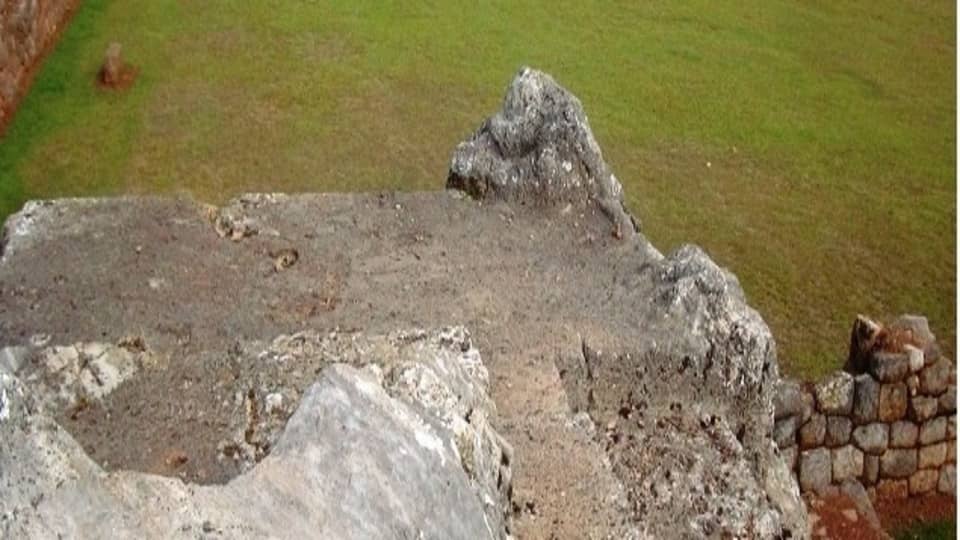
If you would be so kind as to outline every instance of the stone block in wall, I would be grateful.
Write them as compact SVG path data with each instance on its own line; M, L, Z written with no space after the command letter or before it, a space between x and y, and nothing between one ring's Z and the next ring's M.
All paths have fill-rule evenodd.
M789 470L793 471L795 470L798 453L798 448L795 446L789 446L779 450L781 458L786 465Z
M864 485L869 486L876 484L879 478L879 456L875 455L865 455L864 458L863 472L861 479Z
M800 453L798 480L802 491L818 491L823 489L831 483L832 475L832 463L830 450L823 448L810 449Z
M909 404L909 408L910 418L918 422L923 422L935 416L938 410L938 399L935 397L917 395L910 397Z
M903 380L910 372L909 357L906 353L878 351L872 354L870 358L869 367L869 372L877 379L882 382L898 382Z
M864 462L864 453L852 445L847 445L831 450L832 454L833 480L834 483L839 483L849 479L855 479L861 476L863 472Z
M908 480L901 480L881 479L876 486L876 492L877 496L886 499L903 499L908 497L909 493Z
M927 395L933 395L938 396L946 391L949 384L954 381L953 367L952 363L946 358L941 358L921 371L919 376L920 382L920 392Z
M884 423L877 422L857 427L852 431L852 440L856 446L868 454L878 455L882 453L887 449L889 441L889 425Z
M891 422L902 419L906 415L908 398L906 385L902 382L896 382L881 385L879 398L878 417L880 421L887 422Z
M779 448L785 448L796 444L797 416L789 416L775 421L773 432L773 437Z
M849 442L850 437L853 427L852 421L847 416L827 416L827 424L825 440L825 445L831 448L837 447L845 445Z
M937 489L940 493L953 495L956 491L956 470L954 465L948 464L941 468L939 474Z
M954 414L947 417L947 423L946 434L948 439L956 439L956 415Z
M916 472L918 463L917 449L889 449L880 457L880 475L884 478L907 478Z
M890 437L889 446L893 448L910 448L915 446L919 435L919 427L912 422L906 421L898 421L891 424L890 431Z
M818 408L821 413L832 415L849 415L852 411L854 392L854 381L851 374L841 371L836 371L815 385L814 390Z
M953 440L946 441L947 446L946 453L946 463L955 463L956 459L956 442L957 441Z
M920 427L918 440L921 445L926 445L942 441L946 438L947 426L947 417L938 417L922 423Z
M918 452L918 467L922 469L931 468L938 468L945 463L947 444L943 442L934 444L921 447Z
M849 354L843 370L853 373L862 373L867 370L871 350L875 342L876 336L881 331L881 326L863 315L858 315L854 322L852 329L850 343Z
M774 402L775 420L779 420L791 416L800 416L802 412L803 404L802 396L803 390L799 382L788 379L781 379L774 393Z
M918 348L908 344L903 347L903 348L908 357L910 372L913 373L919 372L925 365L923 351Z
M931 469L917 470L909 479L909 495L917 495L927 493L936 489L939 478L939 471Z
M799 444L802 449L807 449L817 447L823 445L826 432L826 417L821 414L813 414L809 420L800 428L799 437Z
M945 414L954 413L956 410L957 397L955 385L950 385L945 392L938 399L938 412L941 414Z
M919 377L916 375L909 375L905 380L906 385L908 390L908 395L912 397L917 395L919 390Z
M880 384L869 374L862 374L855 377L855 393L852 414L852 419L858 424L865 424L876 421L878 413Z
M801 397L803 403L802 408L802 412L800 424L803 424L810 420L810 419L816 411L816 401L814 396L809 390L804 390Z

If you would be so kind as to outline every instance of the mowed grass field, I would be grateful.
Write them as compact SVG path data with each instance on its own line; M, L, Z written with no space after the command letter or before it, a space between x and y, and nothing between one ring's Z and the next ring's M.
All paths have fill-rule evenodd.
M8 214L29 198L187 191L215 203L245 191L421 190L442 188L452 148L498 107L506 86L520 65L529 64L549 72L582 99L597 137L647 235L664 252L687 242L697 243L739 276L749 299L770 324L778 341L783 370L796 376L815 377L843 365L851 321L860 312L884 319L906 311L926 314L950 354L955 340L956 142L955 2L772 0L736 2L534 1L332 2L317 0L204 1L170 0L132 1L85 0L0 143L0 213ZM125 58L140 69L135 86L119 94L100 91L92 81L110 41L122 42Z

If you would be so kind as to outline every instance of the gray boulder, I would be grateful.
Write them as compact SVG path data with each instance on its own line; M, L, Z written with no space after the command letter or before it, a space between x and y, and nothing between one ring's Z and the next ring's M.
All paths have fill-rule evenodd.
M458 145L451 161L447 187L462 190L479 199L493 198L537 204L562 202L597 203L623 234L631 234L635 228L622 203L622 186L604 160L580 101L549 75L524 66L517 74L508 88L501 110L491 117L467 140Z

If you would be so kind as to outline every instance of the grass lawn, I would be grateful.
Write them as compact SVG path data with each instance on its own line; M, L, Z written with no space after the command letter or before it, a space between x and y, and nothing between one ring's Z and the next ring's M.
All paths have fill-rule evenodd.
M957 531L955 521L951 519L922 524L897 532L895 536L896 540L955 540Z
M242 191L437 189L443 185L451 149L496 108L513 73L524 63L548 71L583 100L597 137L651 238L664 252L684 242L699 243L740 277L750 300L773 328L786 372L814 377L842 365L852 320L858 312L884 318L903 312L925 313L950 354L955 336L956 146L955 3L942 0L762 1L737 2L527 1L330 2L319 0L204 1L162 0L134 2L86 0L0 143L0 215L12 212L27 198L186 191L216 203ZM121 41L126 59L139 66L139 79L129 91L110 95L92 84L108 42Z

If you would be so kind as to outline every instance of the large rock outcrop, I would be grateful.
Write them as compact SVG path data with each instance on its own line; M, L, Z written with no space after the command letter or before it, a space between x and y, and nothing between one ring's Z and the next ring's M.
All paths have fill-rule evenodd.
M397 467L405 485L421 486L423 468L431 462L457 510L473 514L460 525L427 519L429 510L395 489L378 489L362 458L345 457L322 471L333 478L346 469L368 498L396 500L394 522L422 528L425 538L474 538L478 530L500 533L505 522L518 538L808 537L806 516L797 486L773 443L775 388L780 384L774 340L760 316L747 305L737 279L693 245L664 256L636 230L621 204L622 194L593 139L578 101L544 74L524 69L509 90L505 107L454 152L448 185L484 199L480 205L460 192L313 195L247 194L218 210L187 200L136 198L56 201L30 204L7 222L0 260L0 345L9 347L0 364L17 364L24 381L48 363L31 361L31 349L78 344L135 344L138 350L123 382L80 409L52 411L44 432L76 439L73 479L57 487L54 462L0 467L4 484L47 469L43 482L7 501L7 527L59 527L55 513L86 484L97 496L126 479L176 499L202 493L226 525L246 524L233 509L234 486L251 486L274 467L290 467L299 483L313 481L314 452L292 449L327 443L290 437L313 405L339 412L337 399L396 404L445 435L429 456L401 437L373 471ZM415 363L397 372L391 359L422 339L396 329L464 324L484 357L496 418L483 394L453 378L446 363ZM174 507L149 507L142 498L103 498L96 508L146 512L152 525L217 523L183 517ZM277 512L321 513L339 503L289 496ZM38 430L14 432L19 457L33 454ZM326 333L331 328L337 336L388 335L355 349ZM407 414L370 407L381 428ZM359 499L345 498L343 512L366 512ZM350 419L356 429L346 440L362 438L362 415ZM372 452L388 441L353 443ZM66 373L83 374L90 364L81 362ZM248 528L249 536L264 536L269 529ZM408 472L405 453L417 457ZM279 497L291 492L268 488Z

